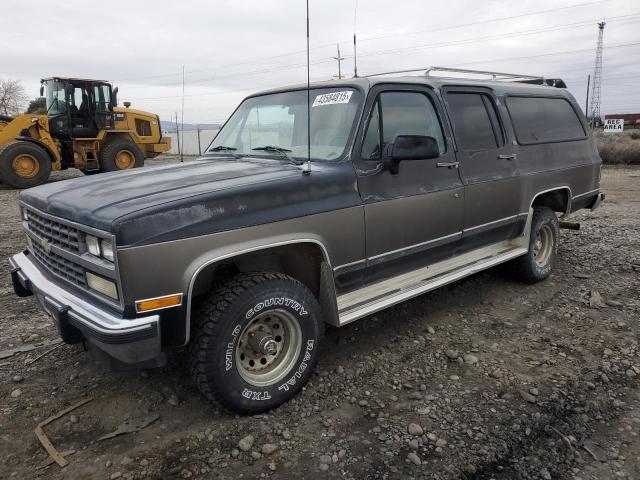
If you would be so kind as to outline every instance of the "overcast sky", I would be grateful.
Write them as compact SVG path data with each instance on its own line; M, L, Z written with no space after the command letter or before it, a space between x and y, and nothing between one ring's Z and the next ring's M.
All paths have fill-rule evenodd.
M52 3L44 0L2 0L2 52L0 56L0 76L22 80L29 96L37 96L40 76L61 75L106 79L119 86L119 101L130 100L135 107L158 113L165 122L181 107L182 65L186 71L184 122L194 123L223 122L245 95L257 90L305 81L305 4L304 0L128 1L91 2L76 0ZM602 113L640 112L640 2L633 0L457 0L442 2L419 0L359 0L354 23L355 0L311 0L311 80L326 80L337 74L336 44L340 42L343 74L353 76L353 26L358 35L358 71L361 75L382 71L440 65L562 77L584 108L587 74L592 73L597 39L597 21L606 19Z

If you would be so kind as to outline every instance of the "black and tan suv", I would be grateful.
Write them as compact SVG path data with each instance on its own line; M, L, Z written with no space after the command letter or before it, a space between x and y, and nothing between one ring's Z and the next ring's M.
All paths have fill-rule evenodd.
M301 87L268 91L247 97L230 117L202 158L196 161L57 182L21 192L21 215L29 248L11 258L13 287L19 296L35 295L67 343L84 342L89 350L118 368L162 366L170 349L188 347L189 368L200 391L238 412L249 413L271 409L298 393L316 366L324 324L340 326L497 264L509 262L511 271L528 283L548 278L558 257L559 217L583 208L596 208L604 197L599 191L601 161L582 112L561 81L499 76L491 81L422 76L356 78Z

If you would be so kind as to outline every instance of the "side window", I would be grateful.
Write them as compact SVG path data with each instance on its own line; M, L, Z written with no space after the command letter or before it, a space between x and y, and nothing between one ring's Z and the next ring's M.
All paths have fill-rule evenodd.
M587 136L575 111L569 102L563 98L525 97L508 97L507 106L512 119L517 138L520 143L534 143L581 139Z
M364 138L361 155L362 158L372 160L381 158L380 133L379 101L376 101L372 109L366 133Z
M503 145L503 136L493 102L485 95L477 93L455 92L449 92L447 96L456 135L460 142L462 150L475 151L494 149Z
M429 136L435 138L438 144L441 155L445 150L445 144L442 129L433 105L430 100L425 94L414 92L382 92L379 98L382 114L383 151L387 144L395 142L395 138L399 135L416 135Z

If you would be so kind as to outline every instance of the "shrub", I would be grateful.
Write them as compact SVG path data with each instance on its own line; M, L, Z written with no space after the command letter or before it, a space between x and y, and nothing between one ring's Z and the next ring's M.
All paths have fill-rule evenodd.
M604 134L601 130L597 130L594 135L600 155L604 163L609 164L636 164L640 165L640 132L634 131L626 131L621 134Z

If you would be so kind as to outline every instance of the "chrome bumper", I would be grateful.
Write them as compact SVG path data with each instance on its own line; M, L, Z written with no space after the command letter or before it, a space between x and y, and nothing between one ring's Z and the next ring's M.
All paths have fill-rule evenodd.
M47 278L26 252L22 252L13 256L10 260L12 281L15 293L19 296L35 295L45 312L53 318L63 340L68 343L89 342L114 359L127 364L143 363L164 358L161 352L159 314L133 319L126 319L112 314L78 297Z

